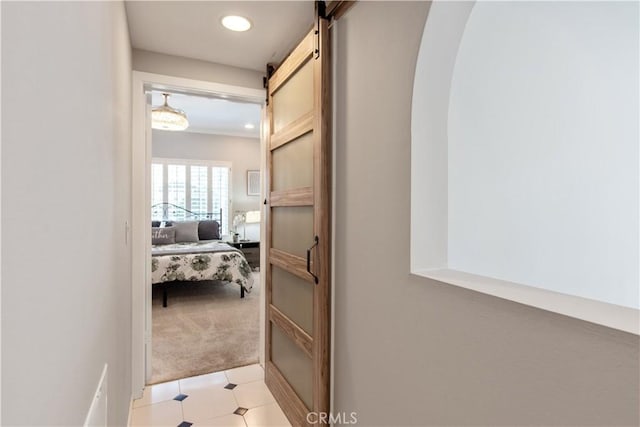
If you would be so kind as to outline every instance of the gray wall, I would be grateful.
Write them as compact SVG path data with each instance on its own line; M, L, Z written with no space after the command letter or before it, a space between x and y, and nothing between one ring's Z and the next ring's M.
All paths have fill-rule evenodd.
M415 62L429 4L414 2L359 2L337 23L336 163L335 334L335 411L357 412L360 425L639 425L639 337L496 298L409 275L410 165L410 111Z
M134 70L146 72L192 79L219 83L250 88L259 89L263 88L262 78L264 74L256 71L193 59L134 49L132 58Z
M256 139L219 135L183 132L177 132L154 130L152 136L152 157L183 159L191 159L221 161L232 161L232 198L233 210L260 210L260 196L247 196L247 170L260 170L260 140Z
M108 385L109 425L126 425L131 389L131 312L130 249L125 243L125 221L130 220L131 74L130 41L122 2L2 3L2 377L2 425L49 425L76 426L84 423L105 362L109 365Z

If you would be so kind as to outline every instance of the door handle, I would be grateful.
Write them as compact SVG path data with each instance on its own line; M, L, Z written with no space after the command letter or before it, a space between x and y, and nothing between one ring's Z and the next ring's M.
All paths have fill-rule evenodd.
M311 270L311 253L312 249L316 247L319 243L319 239L317 235L314 238L314 244L309 248L308 248L306 253L307 255L307 260L306 258L307 266L307 271L314 279L315 284L319 283L318 275L317 277Z

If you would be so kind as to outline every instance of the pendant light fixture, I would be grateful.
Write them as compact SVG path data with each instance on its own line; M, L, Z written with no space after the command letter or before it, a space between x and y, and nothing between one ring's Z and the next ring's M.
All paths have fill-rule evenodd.
M168 104L168 97L171 96L167 93L163 93L164 99L164 105L157 107L152 110L152 128L157 129L164 130L181 131L186 129L189 125L186 114L181 110L172 108Z

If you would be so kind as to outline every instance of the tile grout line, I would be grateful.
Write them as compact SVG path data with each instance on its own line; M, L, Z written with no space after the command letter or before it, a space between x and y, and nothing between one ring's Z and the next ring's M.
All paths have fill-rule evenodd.
M270 405L275 404L278 408L278 409L282 410L275 400L274 401L263 404L257 406L251 407L253 408L248 408L248 410L251 410L259 408Z
M185 421L184 409L183 405L184 399L180 401L180 406L182 418L182 422L188 421L186 419ZM177 380L178 386L178 392L179 394L183 394L182 391L182 385L180 380Z
M236 404L236 408L238 408L240 406L237 398L234 391L235 390L235 386L234 389L229 390L232 394L235 402ZM227 384L231 383L227 374L227 371L224 371L225 378L227 379ZM244 420L244 416L242 416L243 418Z

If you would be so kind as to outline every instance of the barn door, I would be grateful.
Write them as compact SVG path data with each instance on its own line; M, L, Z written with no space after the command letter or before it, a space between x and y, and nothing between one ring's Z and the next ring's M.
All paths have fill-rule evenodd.
M331 241L330 226L331 159L329 133L329 79L330 63L327 21L318 17L315 28L302 41L269 78L268 89L267 199L266 220L267 229L266 296L266 323L265 381L292 424L298 426L316 423L318 418L314 413L329 412L330 256Z

